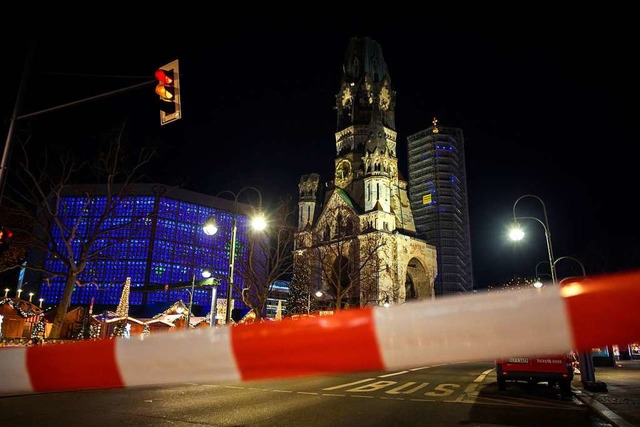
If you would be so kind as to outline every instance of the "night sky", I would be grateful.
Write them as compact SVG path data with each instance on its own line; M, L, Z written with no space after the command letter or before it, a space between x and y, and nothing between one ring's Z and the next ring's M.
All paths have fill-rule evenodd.
M297 184L301 175L316 172L325 180L332 178L335 149L336 114L333 108L339 87L344 52L351 36L370 36L381 45L397 97L396 125L401 172L406 177L406 137L429 126L435 115L441 126L460 127L464 134L475 288L507 282L515 275L533 277L537 263L548 260L542 225L527 220L528 238L516 245L505 237L514 202L525 193L541 197L546 207L555 257L572 256L583 262L588 274L629 270L640 265L640 226L636 216L638 133L638 75L634 32L627 25L585 25L581 27L553 26L548 27L473 30L443 26L411 31L398 28L276 32L256 30L212 33L202 39L182 39L160 48L150 39L92 41L90 50L83 40L49 38L38 42L21 115L150 80L156 68L175 59L180 60L183 119L161 127L153 85L18 121L20 140L31 134L30 147L67 147L89 154L109 130L124 125L127 143L133 148L149 144L159 150L148 179L208 194L254 186L260 188L268 205L289 194L297 201ZM4 138L28 46L26 42L10 48L2 105L2 130ZM517 215L542 218L542 204L527 197L517 204ZM558 278L580 273L577 264L569 259L558 263ZM538 273L548 273L548 266L541 265Z

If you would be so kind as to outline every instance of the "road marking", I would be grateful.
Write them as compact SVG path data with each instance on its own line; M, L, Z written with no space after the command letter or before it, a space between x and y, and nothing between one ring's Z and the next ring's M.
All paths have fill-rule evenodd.
M372 381L376 379L374 378L368 378L366 379L360 380L355 382L344 384L332 387L321 389L324 391L330 391L348 387L366 382Z
M394 388L390 390L385 391L385 393L390 394L411 394L429 385L429 383L422 383L416 386L413 386L417 383L415 382L409 382ZM408 390L403 390L409 387L413 387L412 388Z
M483 373L474 380L475 383L479 383L482 382L487 375L492 372L495 368L493 368L483 372Z
M405 370L403 371L397 372L384 375L381 375L377 377L379 378L385 378L394 376L399 375L401 375L410 372L409 370Z
M476 383L471 383L465 388L464 393L474 393L478 386L478 384ZM476 393L477 395L477 392Z
M474 382L467 385L463 393L455 399L439 399L400 397L377 396L372 394L345 394L323 393L249 387L243 387L213 384L195 384L199 386L210 387L221 387L269 392L287 393L305 395L331 397L346 397L368 399L377 399L392 400L412 402L430 402L455 403L531 408L538 408L572 410L582 410L580 405L569 402L556 402L546 399L540 400L523 397L498 396L494 397L484 395L479 397L475 391L480 384ZM426 396L444 397L455 392L450 388L456 388L461 386L456 384L441 384L434 388L434 392L425 393ZM349 385L343 385L331 388L342 388L350 385L359 384L373 380L373 378L350 383ZM427 383L422 383L415 387L417 389L429 384ZM615 417L615 414L609 414L610 416ZM407 387L404 385L399 387L402 388ZM472 393L470 396L465 393Z

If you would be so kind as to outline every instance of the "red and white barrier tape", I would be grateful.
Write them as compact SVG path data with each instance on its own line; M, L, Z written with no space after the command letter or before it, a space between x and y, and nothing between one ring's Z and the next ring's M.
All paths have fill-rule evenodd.
M0 395L195 382L246 381L345 372L390 370L435 363L488 360L506 356L556 353L570 350L583 351L603 345L628 343L640 338L638 303L640 299L640 271L565 281L562 286L529 291L465 295L410 303L395 307L340 311L335 315L183 332L151 334L143 340L111 339L52 345L0 349L0 364L3 374L0 383Z

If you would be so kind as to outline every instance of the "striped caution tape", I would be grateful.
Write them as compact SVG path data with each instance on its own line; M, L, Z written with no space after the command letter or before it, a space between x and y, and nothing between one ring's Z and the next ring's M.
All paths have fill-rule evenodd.
M18 348L0 348L0 364L3 374L0 383L0 395L23 394L71 390L96 389L192 382L236 382L263 379L277 379L343 372L391 370L437 363L488 360L506 356L556 353L570 350L583 351L603 345L627 343L640 338L640 323L637 310L640 299L640 272L627 273L564 281L562 286L526 291L464 295L410 303L386 309L382 307L346 310L327 316L170 333L154 333L142 339L110 339Z

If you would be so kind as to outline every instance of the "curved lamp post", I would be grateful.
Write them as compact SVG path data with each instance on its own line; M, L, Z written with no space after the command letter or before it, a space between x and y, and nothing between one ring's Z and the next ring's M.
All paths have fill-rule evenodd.
M186 318L185 328L188 329L190 328L190 323L192 311L194 295L196 280L196 275L195 272L192 276L192 280L190 289L183 289L188 292L190 297L188 305L188 312ZM212 296L212 317L214 316L213 311L213 307L215 307L216 286L214 281L213 283ZM201 273L202 277L207 278L211 278L211 273L209 269L204 269ZM214 328L214 318L211 322L210 327Z
M578 352L578 357L580 365L581 380L587 389L591 389L596 380L595 375L595 371L592 357L590 351ZM584 265L577 259L573 257L569 256L563 256L558 258L555 262L556 263L564 259L572 260L579 264L581 268L582 272L582 277L586 277L586 273Z
M543 226L545 233L547 247L553 285L557 285L557 278L551 240L551 234L549 228L546 207L543 201L538 196L527 194L520 197L514 202L513 209L513 223L509 235L512 240L520 241L524 236L524 232L520 227L518 220L521 219L535 220ZM538 218L534 217L517 217L516 212L516 206L519 201L527 197L532 197L539 201L542 205L544 217L544 221L542 221Z
M310 314L311 300L311 293L309 289L308 291L308 297L307 312L308 316ZM319 290L314 293L317 299L323 296L323 292Z
M226 193L230 194L233 198L234 202L234 206L232 214L232 228L231 237L230 260L227 281L227 293L226 300L227 306L225 318L225 324L228 325L231 319L231 306L233 286L235 254L237 227L238 205L238 197L246 190L254 190L259 196L258 212L262 211L262 194L256 187L244 187L236 193L228 190L224 190L216 195L216 198ZM208 235L213 235L217 233L218 229L215 217L210 217L206 222L203 227L204 232ZM266 220L260 212L256 217L251 220L251 225L254 230L264 230L266 227Z
M211 315L210 322L210 328L215 328L215 317L217 310L216 311L217 306L216 302L217 298L217 287L220 283L216 279L212 279L212 293L211 302L210 317ZM213 273L208 269L204 269L201 274L206 279L211 278Z
M536 264L535 270L535 274L536 280L533 284L533 285L538 291L544 285L540 279L540 273L538 273L538 267L542 264L548 263L548 261L541 261ZM546 275L548 274L543 273L542 274ZM550 276L552 276L551 275L547 275Z

